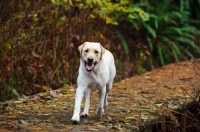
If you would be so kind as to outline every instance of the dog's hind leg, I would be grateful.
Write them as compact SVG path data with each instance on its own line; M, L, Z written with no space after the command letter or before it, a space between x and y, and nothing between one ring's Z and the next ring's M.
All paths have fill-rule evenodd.
M109 91L112 89L112 81L110 81L106 86L106 92L104 102L104 107L108 106L108 101L107 100Z
M104 114L104 103L106 91L106 86L100 90L99 91L99 102L96 112L98 117L101 117L102 115L103 112Z
M91 89L89 88L87 88L85 92L86 97L84 110L81 115L81 117L87 117L89 113L90 101L90 95Z

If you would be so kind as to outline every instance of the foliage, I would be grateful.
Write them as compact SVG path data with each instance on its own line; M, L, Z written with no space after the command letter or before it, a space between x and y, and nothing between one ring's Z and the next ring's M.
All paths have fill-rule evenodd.
M54 5L46 1L28 1L24 0L17 3L11 0L9 1L1 1L1 5L9 5L10 8L2 8L2 12L0 14L2 19L0 19L1 26L0 53L1 68L0 72L1 94L1 100L13 97L8 95L13 94L18 96L15 91L15 90L21 95L22 93L27 95L36 93L43 89L45 84L46 86L55 89L64 85L65 87L69 83L75 83L76 80L79 62L79 55L77 49L78 46L85 41L99 41L103 43L110 42L106 39L104 39L105 28L100 30L105 25L103 21L95 19L87 16L93 12L89 9L83 9L82 11L74 5L70 8L64 7L61 5ZM10 81L13 77L17 78L14 84ZM98 24L92 25L95 21L99 22ZM6 12L6 16L3 12ZM15 89L11 90L8 89Z
M73 76L77 74L73 71L69 71L69 60L70 56L74 56L74 58L78 58L74 49L76 48L75 46L67 45L67 43L72 43L70 38L74 37L73 32L70 32L73 26L72 27L69 20L68 22L71 27L67 27L60 22L65 21L62 17L58 17L62 14L55 6L49 5L49 3L44 1L32 2L34 1L21 1L18 3L11 1L2 1L0 5L9 5L11 10L9 12L7 8L2 8L2 12L7 12L9 19L2 13L1 16L1 29L0 33L2 37L1 36L0 43L0 59L1 63L0 66L2 70L0 72L1 94L1 100L12 97L11 93L18 98L21 93L28 94L33 94L39 90L43 88L37 86L47 85L48 87L55 88L60 87L62 84L59 83L62 78L67 74L70 75L66 78L71 81L74 80ZM70 34L66 35L65 32L64 27L70 29L70 30L66 32ZM66 56L65 48L70 50L67 50L68 55ZM73 64L77 65L77 60ZM66 39L62 38L66 37Z
M176 61L176 62L185 59L194 59L196 55L198 57L200 52L197 48L195 43L196 37L200 35L200 30L195 27L193 23L194 19L190 18L191 14L187 7L190 6L184 1L180 1L180 3L174 3L168 0L151 2L147 0L141 1L137 3L133 3L128 6L133 8L138 7L148 13L148 19L145 20L138 17L126 17L126 13L116 13L117 18L124 17L123 21L119 24L120 28L116 28L121 34L125 34L131 36L133 36L132 39L129 37L126 43L130 49L131 53L136 53L131 55L135 56L135 58L142 61L149 63L147 64L152 66L148 68L153 68L154 66L163 65ZM120 37L119 39L124 42L124 38ZM129 44L128 45L128 41L131 41ZM130 44L131 43L134 43L134 45ZM139 69L141 65L140 64Z
M79 54L77 50L78 46L85 41L100 41L105 48L110 50L114 54L118 73L115 80L120 80L132 76L135 72L139 74L151 69L173 62L185 59L192 59L199 56L199 50L197 50L200 42L199 35L199 24L200 17L198 11L200 5L200 1L182 0L173 1L165 0L161 1L157 0L153 1L145 0L129 1L109 0L87 0L83 1L79 0L62 0L40 1L31 1L23 0L16 3L12 0L0 2L1 7L0 18L0 33L2 37L0 39L0 58L1 64L0 77L1 91L0 93L2 100L13 96L17 97L22 94L33 94L40 91L45 87L56 89L56 88L76 83L77 71L79 63Z

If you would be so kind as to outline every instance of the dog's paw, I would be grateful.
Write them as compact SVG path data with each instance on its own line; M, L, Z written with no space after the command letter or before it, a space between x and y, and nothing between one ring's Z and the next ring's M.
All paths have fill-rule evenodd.
M71 120L71 121L73 125L77 125L79 122L80 121Z
M82 118L87 118L88 116L88 114L85 114L83 113L79 116Z
M71 120L72 124L77 125L80 121L80 117L78 116L73 116Z
M94 113L96 113L98 117L102 117L103 113L104 113L104 109L102 108L97 108L96 112Z

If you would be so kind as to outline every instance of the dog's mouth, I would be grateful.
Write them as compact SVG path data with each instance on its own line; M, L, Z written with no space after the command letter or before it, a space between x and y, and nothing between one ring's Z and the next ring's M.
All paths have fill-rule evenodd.
M94 63L89 63L85 61L83 62L85 62L85 66L87 70L88 71L92 71L94 68L96 64L96 62Z

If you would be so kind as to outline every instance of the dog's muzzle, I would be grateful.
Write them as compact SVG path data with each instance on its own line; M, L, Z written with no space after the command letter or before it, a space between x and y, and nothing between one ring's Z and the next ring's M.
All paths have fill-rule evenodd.
M94 68L96 64L96 61L95 63L93 57L88 57L87 61L84 60L86 69L88 70L86 71L92 71Z

